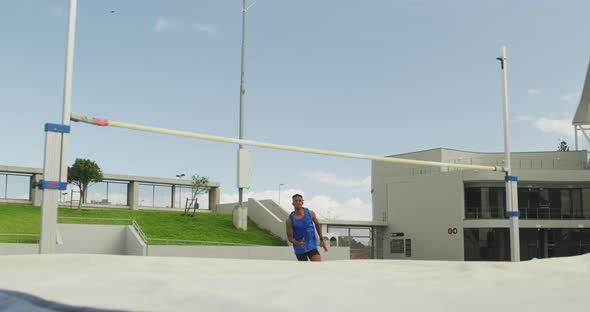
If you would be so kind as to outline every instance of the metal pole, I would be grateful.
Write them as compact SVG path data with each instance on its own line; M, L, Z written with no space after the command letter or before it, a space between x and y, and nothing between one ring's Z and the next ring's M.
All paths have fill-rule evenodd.
M70 0L69 3L68 24L68 28L66 46L66 57L65 62L64 83L63 98L62 121L62 125L70 125L71 111L72 84L74 56L75 38L76 25L77 9L77 0ZM69 135L62 135L61 148L61 164L60 181L65 182L67 181L67 151L69 139Z
M278 193L279 191L278 196L279 207L280 205L281 207L281 186L285 185L281 183L280 185L279 183Z
M510 241L511 261L515 262L520 261L519 227L517 191L515 177L511 177L511 164L509 140L509 129L508 106L507 84L506 61L506 47L501 47L501 57L497 59L501 62L502 78L503 104L504 130L504 139L505 157L506 161L505 165L506 175L506 201L507 213L510 219Z
M240 92L240 113L239 119L240 117L239 124L239 139L244 139L244 125L243 121L244 107L244 96L245 92L244 81L244 65L245 43L245 33L246 17L246 13L245 0L242 0L242 33L241 56L241 69ZM241 208L243 201L243 187L238 187L239 195L239 205ZM238 149L242 149L242 144L240 144Z
M46 127L45 144L44 169L43 172L44 180L50 181L67 182L67 149L69 138L69 129L65 132L48 132ZM43 193L41 209L41 219L39 249L39 253L44 254L50 254L55 252L57 237L57 207L59 199L59 189L43 189ZM62 125L66 126L70 126L73 64L75 37L76 16L77 8L77 0L69 0L68 24L66 44L63 98Z

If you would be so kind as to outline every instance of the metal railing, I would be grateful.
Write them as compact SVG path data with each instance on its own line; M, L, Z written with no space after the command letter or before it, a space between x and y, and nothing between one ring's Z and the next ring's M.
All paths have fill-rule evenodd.
M90 220L98 222L96 223L83 223L86 224L105 224L98 221L110 221L121 222L125 224L126 225L131 225L134 220L135 219L119 218L100 218L80 217L58 217L59 220L74 220L72 221L81 220ZM76 223L74 222L69 222L70 223ZM64 222L64 223L68 223L68 222ZM112 223L107 223L110 224Z
M260 245L252 244L238 243L222 242L214 241L192 240L165 239L151 238L147 240L156 245L195 245L218 246L262 246Z
M521 159L517 158L511 160L512 169L566 169L570 168L589 169L590 165L590 162L586 161L565 160L557 158L533 159ZM478 158L469 157L465 158L451 159L447 160L448 163L473 165L496 166L504 166L505 162L503 158ZM451 171L464 170L460 168L448 168L436 167L422 166L409 168L409 175L435 174Z
M107 221L114 221L123 223L126 225L131 225L141 238L146 244L161 245L190 245L213 246L261 246L261 245L241 243L223 242L216 241L196 240L167 239L163 238L149 238L141 228L135 219L119 218L99 218L77 217L58 217L58 219L74 221L89 220L97 222L95 223L83 223L86 224L103 224ZM18 243L39 243L40 234L26 234L4 233L0 233L0 242L7 243L13 242ZM77 223L75 222L63 222L66 223Z
M27 243L38 244L39 242L40 235L38 234L28 234L6 233L0 233L0 242L5 243Z
M146 235L143 231L139 225L136 221L137 220L133 219L131 224L140 237L144 242L146 244L148 243L148 239Z

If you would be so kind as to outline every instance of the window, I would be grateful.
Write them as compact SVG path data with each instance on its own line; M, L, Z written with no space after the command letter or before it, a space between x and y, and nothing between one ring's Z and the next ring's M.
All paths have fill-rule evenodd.
M13 199L30 200L31 175L18 174L6 173L0 173L0 199Z
M521 218L526 219L585 219L583 206L585 193L589 189L573 188L532 188L519 188L518 195L519 208ZM588 201L590 201L590 196L586 196Z
M510 253L509 232L507 228L465 228L463 232L464 234L464 259L467 261L508 261L510 258Z
M505 218L505 206L506 201L505 194L505 188L501 187L467 187L465 190L465 219L501 219Z
M520 213L520 218L525 219L586 219L590 218L585 211L590 211L590 188L556 187L520 187L518 190L518 209ZM465 188L465 219L505 219L506 204L505 187L496 187L488 186L478 187L470 186Z
M404 252L404 239L392 239L390 243L390 253L393 254L403 254Z
M371 227L365 227L339 226L328 225L327 232L330 233L336 233L339 235L338 242L338 246L345 247L350 247L351 259L373 259L373 246L372 241L373 237Z
M481 189L478 187L470 187L465 189L465 217L468 219L477 219L479 215L479 211L481 210Z
M407 257L411 257L411 239L405 239L405 256Z

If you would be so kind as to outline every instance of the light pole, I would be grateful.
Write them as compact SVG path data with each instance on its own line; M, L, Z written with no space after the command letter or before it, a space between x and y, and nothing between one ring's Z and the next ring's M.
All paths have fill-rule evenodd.
M508 104L507 79L506 68L506 47L501 47L501 57L497 58L501 66L503 105L504 133L505 161L506 210L506 214L510 221L510 240L511 262L520 262L519 222L517 178L518 177L511 175L511 159L509 139L509 127Z
M239 138L240 140L244 139L244 106L245 84L245 72L244 68L245 64L245 52L246 18L246 13L256 2L252 3L250 6L246 7L246 0L242 0L242 29L241 52L241 73L240 78L239 117ZM242 207L243 199L243 188L238 181L238 195L239 207ZM241 153L243 146L242 144L239 144L238 153L238 163L240 163ZM240 180L239 176L237 180Z
M181 187L179 184L179 208L183 208L181 206ZM180 180L182 180L180 179L186 175L183 173L181 174L177 174L176 177Z
M245 39L246 11L245 0L242 0L242 32L241 55L241 67L240 90L240 95L239 100L240 104L239 115L239 139L244 139L244 126L243 122L244 106L244 96L245 92L244 79L244 65L245 43ZM243 187L238 188L239 205L241 208L243 201ZM243 147L241 143L239 146L239 151Z
M285 184L280 183L282 184L279 184L278 189L278 198L279 206L281 206L281 187Z

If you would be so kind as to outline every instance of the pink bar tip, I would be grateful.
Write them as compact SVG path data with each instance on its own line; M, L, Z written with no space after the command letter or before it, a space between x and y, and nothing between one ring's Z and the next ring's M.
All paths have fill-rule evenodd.
M99 118L94 118L94 123L99 126L108 126L108 121L107 119Z

